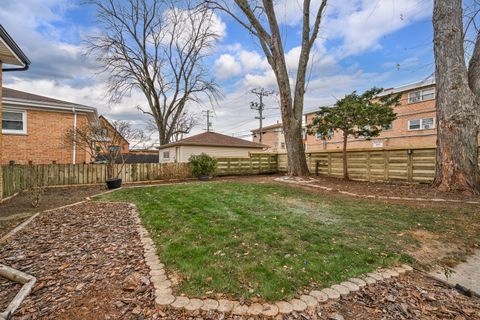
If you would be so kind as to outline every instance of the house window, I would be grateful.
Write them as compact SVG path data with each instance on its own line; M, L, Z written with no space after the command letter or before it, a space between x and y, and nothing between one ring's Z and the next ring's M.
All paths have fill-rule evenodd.
M285 149L285 144L283 141L281 144L281 149Z
M26 111L12 111L4 110L2 113L2 133L9 134L26 134L27 130L26 129Z
M114 145L110 145L108 148L111 153L116 153L120 151L120 146Z
M435 89L433 88L429 88L427 89L414 91L408 93L408 103L415 103L428 100L431 100L435 98Z
M408 123L408 130L424 130L431 129L435 128L434 118L424 118L422 119L417 119L409 120Z
M317 132L316 134L316 138L319 139L331 139L333 137L334 133L332 130L329 130L326 135L324 135L320 132Z
M163 158L165 159L169 159L170 157L170 152L168 151L164 151L163 154Z

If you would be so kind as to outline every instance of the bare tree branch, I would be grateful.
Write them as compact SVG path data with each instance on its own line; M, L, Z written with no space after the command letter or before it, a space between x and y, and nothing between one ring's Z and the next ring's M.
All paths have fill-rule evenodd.
M208 7L225 12L234 19L249 32L256 37L276 77L280 99L280 106L288 156L290 175L308 175L308 168L305 157L302 136L302 118L306 85L306 75L311 52L318 35L322 18L327 6L327 0L322 1L315 15L315 20L312 27L310 19L311 0L303 0L303 12L301 44L301 50L293 93L290 83L290 79L284 51L284 43L275 10L275 4L273 0L233 0L239 12L228 6L227 0L204 0Z
M92 54L103 67L102 72L108 73L108 95L111 102L117 102L134 90L140 90L146 98L149 111L141 109L143 113L152 116L156 124L161 145L171 142L177 126L181 119L187 105L206 99L211 102L216 102L220 92L215 82L208 76L209 70L203 63L219 36L215 27L213 10L203 6L192 7L188 2L175 2L175 6L165 0L87 0L86 2L96 8L98 24L102 27L102 33L89 38L87 53Z

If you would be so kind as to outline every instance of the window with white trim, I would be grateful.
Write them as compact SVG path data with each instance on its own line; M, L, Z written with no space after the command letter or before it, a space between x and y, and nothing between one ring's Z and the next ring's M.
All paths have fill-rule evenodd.
M408 95L408 103L414 103L435 99L435 88L430 88L426 89L409 92Z
M434 118L424 118L420 119L413 119L408 121L408 130L412 131L415 130L423 130L434 129L435 125Z
M26 126L26 111L3 110L2 115L2 133L7 134L26 134L27 131Z
M169 159L170 157L170 152L168 151L164 151L163 154L163 158L165 159Z

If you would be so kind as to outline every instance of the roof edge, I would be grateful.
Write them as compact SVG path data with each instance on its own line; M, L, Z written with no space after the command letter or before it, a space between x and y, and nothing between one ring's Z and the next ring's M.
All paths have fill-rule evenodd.
M28 67L31 63L31 62L25 54L20 48L9 34L1 24L0 25L0 37L3 41L17 58L22 62L24 67Z
M206 147L204 146L213 147L222 147L243 148L254 148L258 149L269 148L269 146L256 143L259 146L237 146L225 144L220 145L218 144L213 144L201 143L203 144L195 143L179 143L176 142L168 144L159 147L159 151L160 150L167 148L178 146L201 146Z

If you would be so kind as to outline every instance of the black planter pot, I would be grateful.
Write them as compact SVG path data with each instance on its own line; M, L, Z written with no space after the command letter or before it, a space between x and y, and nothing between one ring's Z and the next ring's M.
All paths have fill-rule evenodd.
M120 178L116 178L114 179L107 179L106 182L107 188L111 190L111 189L115 189L120 188L122 183L122 179Z
M209 180L209 176L207 175L199 175L198 178L200 181L207 181Z

